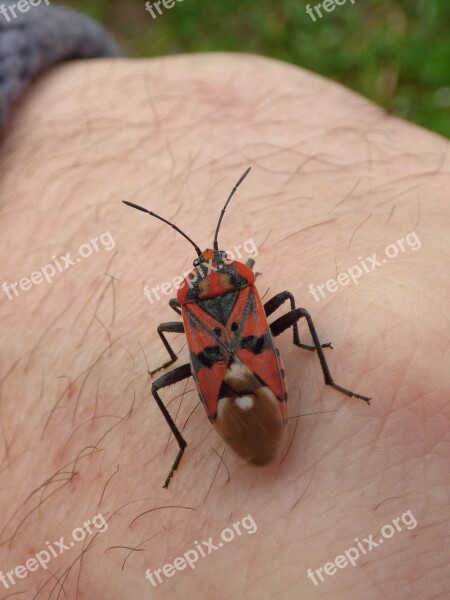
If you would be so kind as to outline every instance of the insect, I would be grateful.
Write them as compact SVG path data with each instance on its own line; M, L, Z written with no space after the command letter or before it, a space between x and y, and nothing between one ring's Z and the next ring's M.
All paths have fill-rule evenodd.
M294 346L317 352L326 384L347 395L361 399L369 404L370 399L334 383L322 348L331 347L331 343L321 344L311 317L306 309L296 307L294 296L288 291L281 292L263 304L255 286L254 260L250 259L245 263L228 259L225 251L219 250L218 234L227 206L239 186L251 170L250 166L235 184L221 211L215 232L212 249L201 250L197 244L175 225L152 211L128 201L123 202L168 224L192 244L197 254L192 270L179 287L177 297L169 301L170 307L182 317L182 321L161 323L157 328L157 332L169 355L169 359L157 369L150 371L151 375L173 364L178 358L166 338L166 333L185 333L191 361L161 376L152 383L152 394L179 446L178 453L163 487L167 488L181 460L187 444L160 397L159 390L193 376L202 403L210 421L224 441L246 462L257 465L265 465L275 460L280 452L287 420L287 391L283 366L274 338L292 326ZM305 318L313 341L313 345L304 344L299 339L298 320ZM290 311L269 324L267 320L287 300L290 304Z

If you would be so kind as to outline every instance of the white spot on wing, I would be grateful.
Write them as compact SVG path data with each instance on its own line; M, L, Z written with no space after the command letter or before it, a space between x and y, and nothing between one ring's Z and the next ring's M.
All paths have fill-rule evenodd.
M235 392L236 396L243 395L247 395L257 391L257 389L261 387L256 378L250 370L242 362L235 360L229 367L224 376L225 383Z
M233 362L231 366L225 376L225 378L230 376L234 378L241 379L245 379L246 376L248 376L249 371L245 365L239 362Z
M235 398L235 403L238 407L239 408L243 410L248 410L252 408L253 406L253 397L249 396L239 396Z

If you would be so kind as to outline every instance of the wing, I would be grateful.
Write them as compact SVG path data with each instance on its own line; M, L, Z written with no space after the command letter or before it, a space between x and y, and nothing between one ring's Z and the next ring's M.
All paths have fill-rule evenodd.
M204 406L208 416L211 420L215 419L220 390L230 358L230 354L226 338L226 330L223 324L201 307L200 303L193 302L182 305L182 313L185 330L190 353L191 370L197 387L200 398Z
M232 362L243 363L258 381L260 385L267 386L275 395L282 405L281 409L284 415L287 395L281 359L272 337L257 289L252 285L233 293L198 302L182 304L183 318L190 354L192 370L201 400L210 419L214 420L226 372Z
M286 384L284 377L284 371L278 349L273 340L261 300L255 286L251 286L242 290L232 311L226 327L228 336L232 341L233 354L251 371L261 384L267 386L275 395L280 402L286 402L287 398Z

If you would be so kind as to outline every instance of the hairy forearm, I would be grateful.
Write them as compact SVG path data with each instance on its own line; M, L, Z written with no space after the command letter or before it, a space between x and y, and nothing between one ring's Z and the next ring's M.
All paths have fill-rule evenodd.
M68 598L87 590L97 597L139 597L153 589L143 575L250 512L259 526L256 535L243 538L189 575L182 573L163 584L178 597L186 597L186 589L212 591L218 597L233 597L228 574L255 557L236 579L248 597L276 597L288 586L287 598L315 593L305 569L324 563L352 543L353 537L377 530L392 517L411 509L421 525L422 546L409 537L370 559L372 580L378 581L393 567L406 589L442 589L442 579L429 580L426 573L439 568L438 547L428 528L442 520L445 464L443 414L450 385L444 358L449 348L445 319L448 251L445 239L448 146L442 139L397 120L344 89L295 68L256 58L221 55L151 60L76 63L60 67L43 77L22 101L3 140L0 181L2 277L9 284L0 299L3 340L0 451L0 568L10 570L99 513L109 520L108 531L91 536L8 590L42 590L44 597L63 583ZM196 253L166 225L124 207L122 199L138 202L174 221L203 248L210 246L220 209L232 185L249 164L254 169L228 211L220 235L225 249L254 240L260 295L290 290L313 315L322 340L334 342L329 364L338 383L374 397L371 408L325 388L316 356L292 347L290 333L280 339L290 393L291 414L335 412L309 416L288 427L289 452L283 463L264 470L253 469L226 452L221 464L223 445L198 407L187 425L188 450L168 491L160 489L177 450L165 423L149 394L148 371L168 358L156 334L157 323L175 318L160 287L190 268ZM192 380L167 390L169 408L182 429L198 399ZM404 250L373 269L366 257L386 257L385 248L402 240ZM342 572L323 593L342 592L351 579ZM426 492L417 479L436 487L434 505L426 507ZM174 336L173 347L187 360L184 337ZM429 556L421 568L410 559L424 551ZM360 589L375 598L377 591L361 579ZM347 283L328 283L344 271L349 274ZM363 272L354 282L348 271L357 264ZM423 581L408 588L419 567ZM277 545L276 561L269 551L269 538ZM144 287L158 291L150 303ZM217 586L211 589L211 569Z

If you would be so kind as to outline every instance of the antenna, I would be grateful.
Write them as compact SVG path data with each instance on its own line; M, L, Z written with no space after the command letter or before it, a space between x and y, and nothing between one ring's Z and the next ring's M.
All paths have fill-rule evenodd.
M218 251L218 242L217 240L218 234L223 217L228 204L239 186L248 174L252 167L249 167L243 174L237 182L233 188L221 211L217 226L215 233L213 247L215 251Z
M169 225L179 233L193 245L196 251L198 256L201 256L201 250L190 237L174 224L164 218L153 212L145 208L131 202L123 200L122 202L127 205L131 207L146 213L160 220Z

